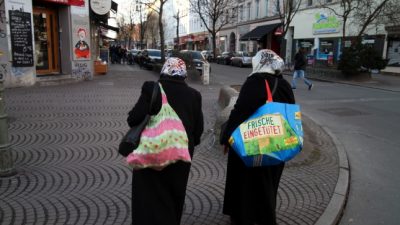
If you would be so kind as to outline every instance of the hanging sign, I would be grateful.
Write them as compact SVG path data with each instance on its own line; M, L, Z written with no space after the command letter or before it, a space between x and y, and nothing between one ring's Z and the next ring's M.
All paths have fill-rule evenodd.
M31 13L18 11L9 10L9 21L10 27L12 62L13 67L30 67L34 65L33 49L32 30L31 17Z
M111 0L91 0L90 2L90 6L94 13L98 14L99 15L104 15L108 13L111 9L111 4L112 6Z
M66 5L83 6L84 6L85 2L85 0L43 0L41 1L51 2L58 3Z

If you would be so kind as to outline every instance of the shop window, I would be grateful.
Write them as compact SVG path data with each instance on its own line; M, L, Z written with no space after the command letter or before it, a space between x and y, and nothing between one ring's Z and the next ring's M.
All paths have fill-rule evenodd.
M325 60L327 60L329 55L333 55L334 53L334 41L332 40L321 40L320 43L319 48L318 59Z

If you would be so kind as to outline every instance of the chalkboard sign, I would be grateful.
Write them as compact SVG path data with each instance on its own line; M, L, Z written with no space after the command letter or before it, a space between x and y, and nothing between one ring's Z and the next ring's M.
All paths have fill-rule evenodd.
M109 56L109 49L105 48L100 48L100 53L99 55L101 56L99 56L102 62L106 61L108 64Z
M32 32L31 13L12 10L9 10L9 19L11 40L12 56L12 65L15 67L30 67L34 65L33 45L32 40Z

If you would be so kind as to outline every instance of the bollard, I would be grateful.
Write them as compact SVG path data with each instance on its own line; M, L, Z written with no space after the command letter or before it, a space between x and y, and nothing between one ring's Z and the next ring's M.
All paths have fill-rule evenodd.
M210 64L208 63L203 63L203 83L204 85L208 85L209 84L210 70Z
M5 112L5 107L3 94L4 90L3 81L3 74L0 74L0 177L11 176L15 174L16 172L14 166L14 164L11 152L10 144L8 141L8 132L7 115Z

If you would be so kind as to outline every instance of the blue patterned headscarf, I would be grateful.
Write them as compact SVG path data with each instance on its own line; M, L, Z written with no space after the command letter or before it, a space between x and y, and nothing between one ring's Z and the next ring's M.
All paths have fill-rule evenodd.
M266 73L274 75L279 75L282 71L284 67L284 60L278 55L273 51L269 49L263 49L259 51L258 51L256 55L252 58L252 64L253 70L251 74L249 76L256 73Z
M174 57L169 57L165 62L161 70L161 75L171 76L186 77L187 77L187 72L185 63L182 59Z

